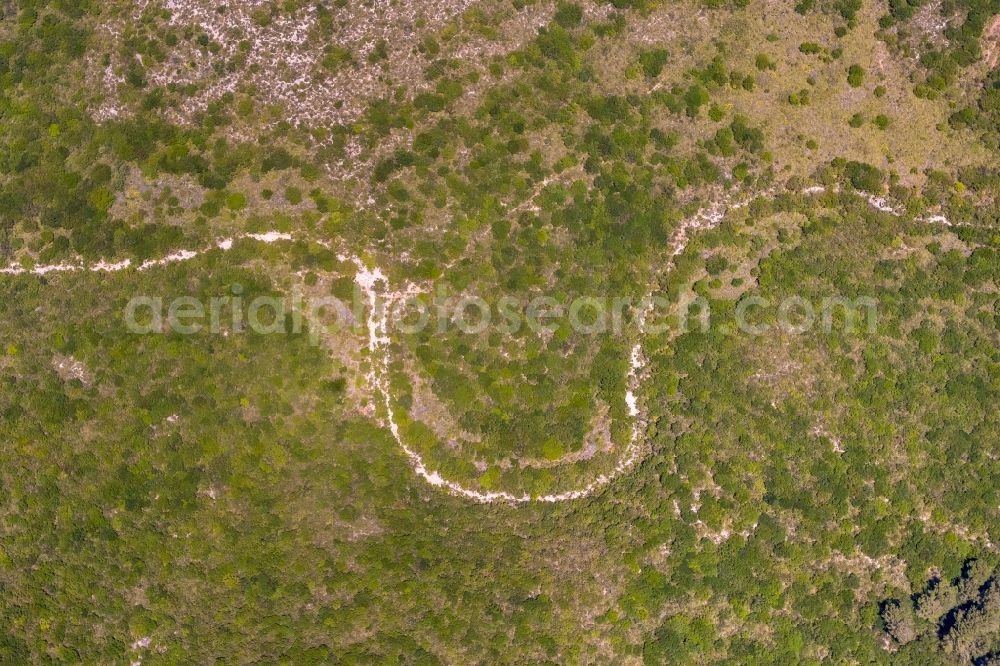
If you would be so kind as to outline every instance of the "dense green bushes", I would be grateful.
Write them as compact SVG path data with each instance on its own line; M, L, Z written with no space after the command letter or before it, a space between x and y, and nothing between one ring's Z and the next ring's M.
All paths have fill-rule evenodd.
M355 125L308 133L278 124L248 144L226 139L227 123L251 123L260 111L247 90L219 101L190 127L162 120L180 92L153 89L140 66L128 72L138 116L98 126L56 93L61 74L90 33L73 19L96 6L66 1L20 6L46 15L0 44L3 125L0 129L0 257L9 258L26 239L43 262L76 254L154 258L240 227L297 229L331 245L237 242L231 251L145 272L2 277L0 331L0 662L199 663L225 658L246 663L609 663L630 658L652 663L887 663L894 659L928 664L945 650L937 641L911 641L893 656L883 649L880 599L908 600L934 566L950 581L970 555L994 563L983 537L996 541L997 467L984 443L998 441L998 321L997 173L988 167L900 175L857 160L838 159L816 171L826 191L802 194L812 182L785 179L771 146L747 92L775 84L781 53L817 55L814 41L762 55L759 80L713 54L675 78L665 49L623 39L647 4L591 22L577 5L559 3L552 26L490 67L497 80L481 84L448 58L449 32L420 40L429 88L376 100ZM624 397L632 345L641 340L649 362L640 387L640 459L627 473L589 498L558 505L485 506L457 499L421 481L385 426L382 402L368 381L367 337L351 330L315 348L302 335L132 336L120 323L123 306L136 293L217 297L242 286L244 300L301 288L351 298L354 272L330 247L356 252L385 269L393 289L414 281L431 291L447 283L452 295L552 295L562 304L579 295L703 297L713 311L711 328L642 335L629 315L619 335L583 336L560 324L551 332L392 335L391 396L405 442L425 455L428 467L473 488L541 494L582 486L617 466L633 426ZM830 330L747 336L737 327L737 309L755 295L776 303L790 296L876 298L879 318L873 331L837 311ZM191 216L176 224L112 217L132 169L151 181L198 183ZM732 209L719 228L693 233L686 252L670 258L677 225L714 201L738 202L765 188L778 193ZM952 123L989 131L994 109L989 90L982 104ZM126 47L153 60L169 55L169 34L154 42L138 33ZM970 606L952 642L964 656L979 623ZM323 2L315 7L318 35L332 35L337 10ZM902 216L877 211L866 199L888 188ZM857 20L851 2L803 5ZM622 81L594 63L624 51ZM352 66L349 50L329 47L326 68ZM176 210L185 194L163 192L147 203ZM350 185L326 179L324 166L359 173ZM914 221L939 209L957 224L951 228ZM335 199L353 186L365 207L352 210ZM259 20L275 20L286 5L274 4ZM755 309L755 321L774 324L774 313ZM340 164L347 140L358 162ZM842 87L847 63L829 69Z
M996 68L986 77L979 98L974 105L969 106L953 114L949 120L953 128L970 128L980 133L988 146L1000 150L1000 68Z
M961 21L950 21L943 32L948 45L937 49L921 49L919 60L924 75L917 80L915 92L920 97L935 98L955 82L960 70L977 62L982 58L981 41L988 23L1000 10L1000 2L996 0L954 0L941 5L938 11L943 18L959 17ZM905 33L906 25L924 3L913 0L891 0L888 13L879 21L883 30L890 31L894 28ZM899 36L890 32L890 43L899 43Z
M904 659L916 661L929 653L942 653L946 658L975 663L988 663L996 652L995 638L1000 627L1000 591L995 569L984 561L972 559L964 564L961 575L953 580L931 580L923 591L907 599L882 602L881 615L886 631L898 645L903 646L902 655Z

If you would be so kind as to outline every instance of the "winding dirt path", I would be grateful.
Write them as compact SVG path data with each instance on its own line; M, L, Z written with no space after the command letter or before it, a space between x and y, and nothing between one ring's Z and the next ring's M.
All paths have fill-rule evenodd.
M642 432L646 422L639 401L646 361L641 341L635 344L631 352L625 399L632 422L631 436L620 461L610 473L603 474L581 488L544 496L516 495L501 491L478 491L442 477L439 472L429 469L421 456L404 442L395 414L387 376L390 362L388 315L394 303L422 292L416 285L410 284L400 291L390 291L389 281L378 266L369 266L356 255L340 254L339 260L353 263L357 269L355 280L368 301L368 345L373 365L365 378L383 399L388 427L414 472L430 485L456 496L479 503L505 503L520 505L532 502L553 503L582 499L605 487L636 464L642 457ZM260 234L246 234L223 239L201 250L179 250L158 260L148 260L140 264L128 259L115 263L64 263L26 268L16 264L0 269L0 275L46 275L51 273L143 271L193 259L206 252L216 250L229 251L237 240L250 240L266 244L296 240L290 233L272 231ZM675 258L683 252L696 232L717 226L729 211L746 206L752 199L737 201L719 201L703 209L681 223L670 241L668 272L673 268ZM865 199L873 208L897 216L903 213L882 198L873 195ZM925 223L952 225L945 216L936 215L921 218ZM807 196L826 192L824 187L814 186L803 191ZM649 309L639 315L639 331L641 336ZM311 239L325 247L332 246L328 241ZM753 198L770 195L767 191Z

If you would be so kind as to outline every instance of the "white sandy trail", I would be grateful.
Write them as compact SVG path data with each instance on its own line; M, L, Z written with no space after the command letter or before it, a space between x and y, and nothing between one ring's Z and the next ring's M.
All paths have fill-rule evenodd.
M365 294L369 308L367 325L371 367L366 378L383 399L389 429L416 474L432 486L459 497L480 503L506 503L520 505L532 502L555 503L585 498L609 484L636 464L641 458L645 422L637 393L642 388L643 374L647 363L641 341L636 343L631 351L625 398L632 424L631 436L621 459L612 471L600 476L581 488L544 496L516 495L501 491L478 491L442 477L439 472L429 469L420 454L406 444L395 416L388 378L390 355L388 314L394 304L420 292L413 284L401 292L390 292L388 280L379 267L370 267L356 255L339 255L339 260L353 263L357 269L355 281ZM0 274L45 276L50 273L89 272L119 272L132 268L141 271L191 260L210 250L230 251L236 240L251 240L266 244L294 240L293 235L283 232L272 231L223 239L202 250L179 250L158 260L148 260L137 266L129 258L112 264L104 261L89 265L82 262L75 264L64 263L26 268L15 264L0 270ZM667 272L673 267L673 260L684 252L694 232L718 226L728 211L746 206L753 198L732 203L719 201L703 209L681 223L670 242L670 262ZM873 208L897 216L903 215L883 198L872 195L865 199ZM921 219L927 223L951 226L951 222L941 214ZM652 306L651 298L648 307L638 318L640 336ZM827 191L821 186L812 186L801 192L809 196ZM315 241L326 247L331 245L326 241Z
M623 455L613 470L598 477L585 486L555 494L536 496L527 494L517 495L501 491L478 491L442 477L438 472L429 469L420 454L408 446L404 440L395 417L387 374L390 359L388 327L388 314L396 303L417 293L411 284L403 293L388 292L388 281L378 267L370 268L357 256L340 255L340 261L352 261L357 267L356 283L365 294L369 311L367 324L372 365L366 379L382 396L389 429L416 473L432 486L444 489L453 495L481 503L496 503L525 504L530 502L555 503L585 498L606 486L634 466L641 458L645 422L640 407L637 393L641 388L646 361L641 342L634 345L631 351L625 398L632 424L630 438ZM724 203L718 203L700 211L680 224L670 243L671 261L683 252L694 232L717 225L725 216L726 207ZM648 299L649 307L639 316L640 334L653 299ZM731 207L739 207L747 203L742 201Z
M133 267L133 261L129 258L116 263L110 263L104 260L90 265L82 262L71 264L64 263L26 268L16 264L0 269L0 274L17 275L30 274L42 276L50 273L69 272L119 272ZM146 260L135 269L141 271L160 266L188 261L214 249L229 251L234 245L234 238L227 238L218 241L212 246L199 250L179 250L160 259ZM271 231L261 234L242 234L236 239L246 239L268 244L293 240L293 236L289 233Z
M407 457L414 471L430 485L447 490L450 494L481 503L491 503L500 502L520 504L532 501L557 502L583 497L594 490L590 487L557 495L534 497L528 495L517 495L500 491L476 491L442 477L438 472L428 469L422 457L406 444L401 434L399 425L396 420L387 375L389 360L388 313L400 294L387 294L384 299L380 294L388 285L386 278L379 268L370 268L358 258L340 255L341 261L352 261L357 267L356 282L365 293L369 308L367 324L372 365L367 377L369 384L377 390L383 398L388 426L394 438ZM595 483L608 483L600 479ZM385 287L380 288L379 283L385 283Z
M647 366L642 343L636 343L631 350L625 402L633 422L630 440L621 459L613 470L596 478L586 486L556 494L534 496L526 494L516 495L501 491L478 491L442 477L439 472L429 469L420 454L405 444L395 417L387 374L390 356L389 347L391 343L388 333L388 313L395 303L416 293L412 284L403 292L388 292L388 280L378 267L370 268L358 257L341 255L339 260L353 262L357 268L356 282L366 296L369 308L367 325L372 366L367 376L369 384L380 393L384 402L387 422L392 435L409 460L414 472L432 486L443 489L453 495L481 503L498 503L525 504L530 502L555 503L585 498L609 484L636 464L641 458L643 429L645 424L637 393L642 387L642 374ZM745 207L753 200L773 193L765 192L750 198L730 203L725 200L713 203L682 222L670 242L670 270L676 257L683 253L694 233L718 226L729 211ZM884 199L873 195L866 199L873 208L899 217L903 214ZM952 226L946 217L936 214L922 221ZM639 315L640 335L653 304L650 298L647 309ZM820 185L802 191L809 196L827 191Z
M387 374L389 359L388 314L394 304L419 292L412 285L402 292L389 292L387 279L379 267L370 268L357 256L340 255L339 260L352 262L357 267L356 282L365 294L369 308L367 325L372 367L367 376L368 383L381 395L384 402L388 426L394 438L408 459L415 473L431 485L445 490L454 495L481 503L501 502L522 504L533 501L551 503L583 498L608 484L639 461L643 423L636 393L641 382L640 375L645 366L641 344L635 345L631 353L627 392L625 398L633 424L629 443L623 456L612 472L598 477L583 488L545 496L517 495L501 491L489 492L474 490L444 478L438 472L429 469L420 455L405 443L395 416ZM1 274L18 275L30 274L39 276L59 272L119 272L132 268L142 271L191 260L208 251L216 249L228 252L234 245L234 239L226 238L203 250L180 250L160 259L148 260L138 265L128 259L115 263L103 261L93 264L60 264L27 268L15 265L0 270ZM674 237L672 257L682 252L692 229L704 226L706 217L698 215L683 224ZM244 234L238 237L267 244L294 239L289 233L269 232L261 234ZM712 215L711 219L716 222L721 216Z

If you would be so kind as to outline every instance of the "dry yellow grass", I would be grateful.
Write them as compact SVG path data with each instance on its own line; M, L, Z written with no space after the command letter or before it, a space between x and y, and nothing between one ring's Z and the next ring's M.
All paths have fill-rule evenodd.
M910 77L915 63L889 54L886 44L875 36L883 6L867 4L858 15L858 25L842 38L835 37L836 20L824 14L801 15L795 12L793 1L756 4L740 11L709 11L694 3L669 4L647 16L632 16L626 40L617 38L607 45L598 44L590 55L607 91L641 93L685 82L685 73L705 66L715 55L722 55L728 69L754 75L757 85L753 91L720 89L712 97L730 113L722 123L738 112L764 128L778 177L809 176L816 167L838 157L866 162L898 174L903 185L920 185L924 170L992 163L992 157L971 132L953 131L946 123L953 110L946 99L930 100L915 97ZM658 47L668 49L672 58L656 82L624 75L640 50ZM686 119L667 118L664 122L678 130L682 150L709 136L721 125L703 117L694 123ZM866 71L863 85L854 89L847 83L847 69L856 63ZM773 71L758 71L754 65L757 54L766 54L777 66ZM796 107L788 102L789 95L808 89L810 103ZM825 50L819 55L803 54L798 47L805 42L817 43ZM871 122L881 114L891 119L888 129L882 131ZM857 113L866 121L860 128L851 128L847 122ZM838 47L843 52L837 60L828 56ZM875 96L877 86L886 89L882 97Z

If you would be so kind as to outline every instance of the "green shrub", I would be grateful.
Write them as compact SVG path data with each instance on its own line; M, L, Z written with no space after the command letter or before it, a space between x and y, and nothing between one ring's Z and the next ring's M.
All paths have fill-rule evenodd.
M668 52L664 49L654 49L640 54L640 64L645 75L649 78L655 78L659 76L668 60Z
M284 198L291 204L296 205L302 202L303 198L303 194L301 190L293 186L291 186L285 189Z
M859 64L853 64L848 69L847 80L850 86L855 87L859 87L863 85L865 73L864 69Z
M874 193L882 191L885 175L877 168L868 164L854 161L846 162L845 169L845 174L854 188L863 191Z
M755 61L755 65L757 69L761 71L776 70L778 65L766 54L757 54Z
M226 204L227 208L233 211L240 211L247 207L247 199L245 195L241 193L230 193L226 199Z
M582 9L578 4L567 2L561 2L559 5L554 17L555 22L563 27L568 29L578 26L581 22L583 15Z

